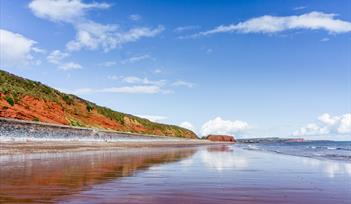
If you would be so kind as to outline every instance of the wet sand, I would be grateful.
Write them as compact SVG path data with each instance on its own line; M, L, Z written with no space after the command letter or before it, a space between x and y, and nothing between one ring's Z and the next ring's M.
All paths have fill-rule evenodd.
M87 151L102 150L114 150L130 148L153 147L187 147L203 145L211 145L226 144L228 143L214 142L203 140L182 139L176 140L169 140L165 139L162 141L147 140L139 141L131 141L109 142L96 141L92 142L78 141L27 141L23 142L19 141L12 141L0 142L0 155L13 154L36 153L44 153L73 152Z
M21 203L26 202L39 203L169 203L258 203L351 203L351 163L345 162L300 157L246 150L239 148L234 145L212 145L210 146L180 147L144 147L95 151L46 153L13 154L0 156L0 203Z

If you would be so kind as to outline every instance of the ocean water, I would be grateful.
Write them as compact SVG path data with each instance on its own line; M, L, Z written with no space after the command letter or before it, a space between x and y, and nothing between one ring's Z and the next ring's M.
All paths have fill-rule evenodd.
M347 161L351 161L351 141L307 141L303 142L284 142L266 143L244 144L238 144L245 149L252 150L266 151L297 156L309 157L314 158L321 159L342 160Z

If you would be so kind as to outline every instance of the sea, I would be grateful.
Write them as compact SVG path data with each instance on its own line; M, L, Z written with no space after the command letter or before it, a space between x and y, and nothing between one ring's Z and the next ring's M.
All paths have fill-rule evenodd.
M296 156L308 157L312 158L321 159L327 159L336 160L351 161L351 141L306 141L302 142L278 142L266 143L244 144L238 144L243 148L248 150L265 151Z

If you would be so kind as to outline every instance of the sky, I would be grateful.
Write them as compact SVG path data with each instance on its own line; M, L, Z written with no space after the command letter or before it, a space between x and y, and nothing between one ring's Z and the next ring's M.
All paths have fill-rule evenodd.
M115 110L148 118L154 121L179 125L193 130L200 136L210 134L230 134L238 138L259 137L302 137L308 139L351 140L351 0L331 1L327 0L315 1L272 1L244 0L240 1L190 0L165 1L127 0L122 1L96 0L52 0L14 1L0 0L0 68L20 76L41 82L64 92L70 93Z

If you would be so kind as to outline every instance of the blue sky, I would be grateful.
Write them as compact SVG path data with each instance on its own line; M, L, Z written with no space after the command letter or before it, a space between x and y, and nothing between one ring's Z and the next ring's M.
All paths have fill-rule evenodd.
M351 139L351 94L351 1L241 1L143 1L139 0L115 1L62 0L11 1L1 0L0 22L1 34L1 68L18 75L42 82L46 84L116 110L146 117L164 123L179 124L195 130L199 135L213 133L232 134L238 137L295 136L313 139Z

